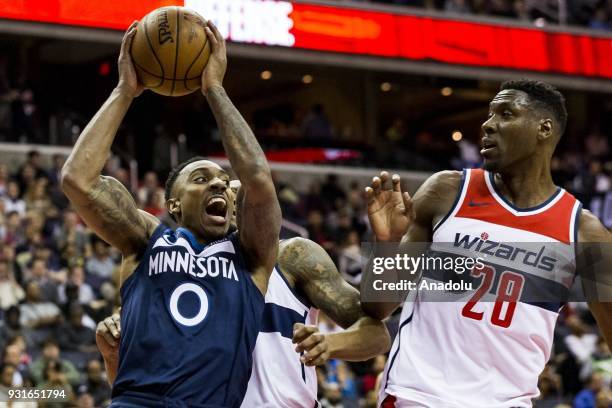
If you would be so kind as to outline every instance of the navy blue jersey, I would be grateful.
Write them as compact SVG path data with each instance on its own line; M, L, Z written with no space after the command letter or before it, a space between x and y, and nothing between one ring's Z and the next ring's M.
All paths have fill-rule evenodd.
M203 247L187 229L179 228L175 231L160 225L153 234L140 263L135 271L124 283L121 289L122 308L121 313L122 334L120 343L118 372L113 389L113 406L134 406L144 404L148 406L239 407L245 393L251 371L252 355L260 325L264 304L264 297L253 282L241 253L237 232Z

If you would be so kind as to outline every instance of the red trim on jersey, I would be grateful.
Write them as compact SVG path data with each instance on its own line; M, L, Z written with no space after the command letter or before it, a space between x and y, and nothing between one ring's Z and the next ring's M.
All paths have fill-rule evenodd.
M517 216L501 205L491 193L485 181L485 171L481 169L472 169L465 197L455 217L470 218L504 226L511 228L523 230L547 236L564 243L570 243L572 239L569 235L571 219L574 205L576 201L575 197L565 191L561 192L562 197L549 208L536 214Z
M396 401L396 397L394 396L388 395L384 400L381 405L380 408L394 408L396 407L395 403Z

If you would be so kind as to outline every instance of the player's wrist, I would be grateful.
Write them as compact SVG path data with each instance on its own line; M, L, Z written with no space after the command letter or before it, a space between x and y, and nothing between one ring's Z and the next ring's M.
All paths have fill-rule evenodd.
M117 85L113 91L113 93L119 96L124 97L131 99L135 98L136 90L131 89L131 87L125 83L121 81L117 84Z
M224 91L224 89L222 83L213 83L213 84L205 86L202 87L202 92L204 96L208 96L212 91L217 90Z

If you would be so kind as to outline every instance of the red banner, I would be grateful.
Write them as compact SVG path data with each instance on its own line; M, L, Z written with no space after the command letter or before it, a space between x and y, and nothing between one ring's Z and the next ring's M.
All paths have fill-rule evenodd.
M267 0L126 0L118 2L82 0L0 0L0 18L34 21L124 30L134 19L138 19L154 8L169 5L185 5L198 11L206 18L211 18L231 41L300 48L314 50L438 62L459 65L533 71L591 77L612 78L612 37L582 35L566 33L553 33L533 28L519 28L500 25L369 11L346 8Z

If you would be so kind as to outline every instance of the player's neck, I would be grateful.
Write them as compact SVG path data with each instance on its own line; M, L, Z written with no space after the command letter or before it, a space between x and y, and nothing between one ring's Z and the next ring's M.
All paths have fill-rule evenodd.
M504 196L507 199L519 208L529 208L540 204L548 199L557 189L552 179L550 168L550 159L539 157L537 158L532 158L510 169L507 169L500 173L495 174L494 180L499 190Z

